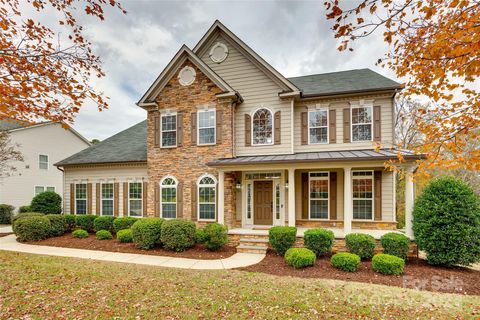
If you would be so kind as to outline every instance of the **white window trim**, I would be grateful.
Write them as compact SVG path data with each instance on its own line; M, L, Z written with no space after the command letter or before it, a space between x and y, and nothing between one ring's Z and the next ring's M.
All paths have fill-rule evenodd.
M369 142L373 141L373 105L369 104L364 104L366 105L352 105L350 109L350 124L351 142L354 143ZM353 124L353 109L357 109L360 108L370 108L371 112L371 119L370 123L361 123ZM353 126L356 125L367 125L370 124L371 130L371 139L367 140L354 140L353 137Z
M269 108L265 107L260 107L256 109L255 109L251 116L251 146L267 146L274 145L275 137L275 130L274 121L275 123L274 115L273 111ZM270 113L272 121L272 131L271 129L272 136L271 143L254 143L254 117L257 112L258 111L263 109L267 110Z
M253 180L250 180L245 182L245 200L246 204L245 211L246 224L253 225L253 219L254 211L253 207L254 199ZM248 188L250 188L250 200L249 202L248 193ZM248 209L250 206L250 217L248 217Z
M133 182L128 182L128 191L127 189L128 195L128 216L130 217L139 218L143 217L143 201L144 203L143 195L144 189L143 191L144 186L142 182L140 181L131 181ZM141 198L139 199L131 199L130 196L130 185L133 183L140 183L141 185L141 193L140 191ZM140 200L141 206L141 212L140 216L133 216L130 214L131 200Z
M178 211L177 213L178 207L178 181L175 177L168 175L161 179L160 184L160 192L159 197L160 197L159 201L160 209L160 217L164 219L176 219L178 216ZM174 187L170 185L163 187L163 183L167 178L172 178L175 182L176 196L176 201L174 202L165 202L166 204L170 204L175 203L175 218L167 218L163 217L163 208L162 204L164 203L162 200L162 189L165 188L170 188Z
M171 112L169 113L161 113L160 116L160 148L176 148L178 145L178 122L177 113L175 112ZM171 132L175 131L175 145L169 146L164 146L162 137L163 135L163 123L162 118L164 117L168 117L171 116L175 116L175 130L169 130L165 132Z
M213 175L207 174L203 174L197 181L197 217L198 221L216 221L217 215L216 213L217 209L217 180ZM214 209L215 217L212 219L204 219L200 218L200 181L206 177L213 178L214 184L206 185L202 185L205 187L213 187L215 192L215 202L214 200L215 211ZM212 204L210 203L204 203L207 204Z
M50 165L49 164L49 155L45 154L38 154L38 169L41 170L49 170ZM42 156L46 156L47 158L47 167L46 169L40 168L40 157Z
M35 185L34 187L34 191L33 193L35 197L37 195L36 190L37 187L42 187L43 189L42 193L43 191L44 193L46 189L45 186L41 185Z
M352 221L374 221L375 209L375 200L374 202L375 194L375 188L374 171L372 170L352 170L352 191L351 189L352 195L352 204L351 202L352 208ZM365 198L354 198L353 193L353 180L356 179L364 179L369 177L367 176L354 176L353 173L356 172L371 172L372 188L372 197L371 199ZM358 219L353 218L354 214L353 209L353 201L355 200L371 200L372 202L372 215L371 219Z
M216 129L216 109L207 109L205 110L198 110L197 113L197 144L198 146L202 146L215 145L216 143L217 134ZM213 127L208 127L200 128L200 113L211 112L213 111L214 113L214 123ZM214 130L214 138L213 143L200 143L200 129L210 129L208 128L213 128Z
M308 173L308 208L309 220L318 221L325 221L330 220L330 172L328 171L312 171ZM327 180L328 195L326 201L327 199L327 218L312 218L311 213L311 186L310 182L311 180L315 181L316 180ZM327 173L327 177L310 177L310 173ZM324 199L313 199L316 200L326 200Z
M307 119L308 125L308 145L322 145L329 144L329 109L327 108L318 108L320 109L316 109L308 110L308 115ZM327 119L327 125L325 126L319 126L311 127L310 124L310 114L314 112L318 112L321 111L326 111ZM326 142L322 142L312 143L311 140L311 133L310 129L313 128L324 128L326 127L327 129L327 137Z
M115 200L114 202L115 196L115 192L114 183L109 183L107 182L103 183L103 181L100 185L100 203L101 211L100 209L101 215L102 216L115 216ZM103 212L104 208L103 207L103 200L108 200L112 200L112 206L113 210L112 215L104 215ZM113 196L111 199L109 198L103 198L103 194L102 189L103 191L103 185L107 184L112 184Z
M86 208L85 214L88 214L88 192L87 187L88 189L88 184L86 183L75 183L74 186L74 214L77 215L78 215L77 210L77 200L81 200L85 200ZM82 198L78 199L76 191L77 191L77 185L85 185L85 198ZM83 215L82 213L81 215Z
M36 193L36 188L38 187L42 187L43 189L42 193L43 192L49 191L46 189L48 188L52 188L54 189L53 192L56 192L56 188L55 186L39 185L35 185L34 188L34 193L33 191L34 196L38 195Z

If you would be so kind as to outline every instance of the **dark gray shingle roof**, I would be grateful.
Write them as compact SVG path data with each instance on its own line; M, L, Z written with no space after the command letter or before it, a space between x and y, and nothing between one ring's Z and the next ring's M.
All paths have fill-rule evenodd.
M20 128L30 126L31 124L25 121L22 121L13 119L9 119L3 118L5 119L0 119L0 131L6 131Z
M55 164L57 166L104 163L133 162L146 162L147 158L147 127L146 120L145 120L125 130L120 132L101 142L77 153Z
M332 95L346 93L395 89L401 88L400 84L390 79L385 77L380 74L369 69L358 69L352 70L338 72L319 74L289 78L287 79L302 91L303 96L311 96Z

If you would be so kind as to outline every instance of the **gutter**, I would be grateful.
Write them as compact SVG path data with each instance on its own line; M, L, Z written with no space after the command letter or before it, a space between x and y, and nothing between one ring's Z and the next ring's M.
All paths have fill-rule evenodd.
M395 93L403 89L400 87L395 86L397 87L390 87L375 89L369 89L350 91L342 91L330 93L318 94L303 94L302 93L301 98L308 98L327 97L331 96L348 95L354 95L360 93L375 93L385 91L390 91L394 89Z

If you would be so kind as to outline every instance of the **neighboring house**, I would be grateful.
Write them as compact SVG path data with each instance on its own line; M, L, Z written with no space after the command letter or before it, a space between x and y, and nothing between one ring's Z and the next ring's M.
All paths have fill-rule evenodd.
M0 203L5 203L15 206L17 211L20 206L29 205L33 197L37 194L46 191L54 191L62 195L63 185L63 173L59 170L53 164L90 146L90 142L72 129L64 129L60 123L46 122L34 124L6 118L0 119L0 131L9 131L12 143L18 145L18 149L24 157L24 161L13 163L17 170L10 175L0 179Z
M339 238L357 228L378 235L396 227L395 206L395 174L384 169L384 162L402 156L410 170L420 157L408 151L394 150L394 96L401 88L400 84L368 69L353 70L291 78L285 78L222 24L217 20L192 50L183 45L138 103L147 112L147 120L115 135L108 139L56 164L65 170L65 211L78 214L92 213L99 215L176 218L193 220L201 225L213 221L228 224L231 233L247 233L277 225L332 228ZM411 208L413 204L413 182L407 181L407 233L411 235Z

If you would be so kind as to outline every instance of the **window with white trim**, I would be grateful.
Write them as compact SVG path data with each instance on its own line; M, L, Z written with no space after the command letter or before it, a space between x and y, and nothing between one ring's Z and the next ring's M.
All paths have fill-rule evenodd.
M373 171L355 171L352 173L353 199L353 219L371 220L373 217L373 202L374 182Z
M87 212L87 184L75 184L75 213L78 214L86 214Z
M372 119L372 106L362 106L358 107L351 107L351 119L352 119L351 123L352 129L352 141L371 141L372 139L373 124Z
M177 115L175 114L172 115L168 114L161 114L161 147L175 147L177 144Z
M49 162L48 155L44 155L40 154L39 157L39 169L46 170L48 170Z
M268 145L273 143L273 122L272 118L273 118L271 111L267 109L264 108L257 110L253 116L252 121L252 145Z
M46 191L49 192L54 192L56 191L55 187L49 186L35 186L35 196L41 193Z
M215 110L202 110L198 112L198 145L207 145L215 143L216 135L216 114Z
M309 219L329 219L329 172L309 172Z
M323 144L328 143L328 109L319 109L317 110L309 111L308 114L309 138L309 144Z
M56 191L55 187L47 186L46 189L47 192L55 192Z
M211 176L204 176L198 183L198 204L199 220L215 220L216 206L216 183L215 179Z
M160 185L161 193L161 218L176 218L177 214L177 182L173 177L168 177L163 179Z
M142 216L143 206L143 186L142 182L129 182L129 192L128 196L129 206L129 216L135 217L139 217Z
M102 183L101 186L101 215L108 216L113 216L114 214L114 187L113 183Z

